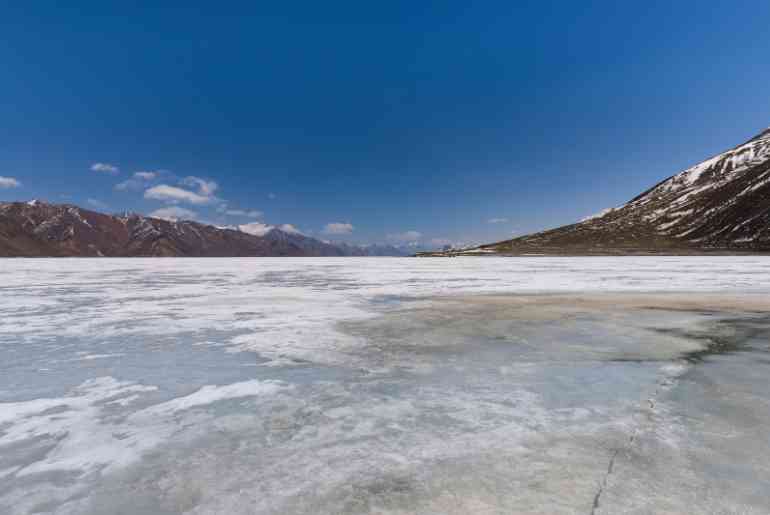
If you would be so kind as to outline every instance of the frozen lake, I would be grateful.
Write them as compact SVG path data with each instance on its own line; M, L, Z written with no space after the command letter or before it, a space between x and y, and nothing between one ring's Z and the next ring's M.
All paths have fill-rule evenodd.
M453 514L770 514L770 257L624 257L620 258L468 258L446 259L340 258L0 260L0 514Z

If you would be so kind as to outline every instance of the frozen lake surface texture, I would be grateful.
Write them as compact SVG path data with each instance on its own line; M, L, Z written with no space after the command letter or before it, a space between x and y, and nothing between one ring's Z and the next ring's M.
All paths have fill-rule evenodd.
M5 514L512 514L770 514L770 259L761 257L475 258L441 259L344 258L294 259L114 259L0 260L0 513Z

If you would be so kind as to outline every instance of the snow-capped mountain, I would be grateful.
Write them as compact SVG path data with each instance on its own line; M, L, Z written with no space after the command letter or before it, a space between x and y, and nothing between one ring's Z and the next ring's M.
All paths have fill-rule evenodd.
M170 221L133 214L107 215L69 205L60 205L37 201L0 203L0 256L212 256L341 256L366 254L352 254L347 249L302 235L295 231L285 231L277 227L269 227L259 235L234 228L221 228L190 221Z
M478 247L463 253L594 253L744 251L770 251L770 127L745 143L704 161L665 180L621 206L605 210L578 223L510 240Z

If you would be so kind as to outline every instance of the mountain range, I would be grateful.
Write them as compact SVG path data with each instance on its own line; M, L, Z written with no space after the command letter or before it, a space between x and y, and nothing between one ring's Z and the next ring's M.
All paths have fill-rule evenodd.
M708 253L770 252L770 127L746 142L670 177L618 207L611 208L573 224L504 241L462 249L450 249L440 252L419 253L424 256L561 254L581 255L666 253L677 254Z
M53 204L34 200L27 202L0 203L0 256L11 257L75 256L138 257L238 257L261 256L406 256L402 250L389 246L361 246L325 242L291 231L265 226L257 235L238 228L222 228L190 221L172 221L128 213L117 215L107 215L67 204Z
M661 253L680 254L727 252L770 252L770 132L769 128L746 142L670 177L618 207L611 208L573 224L491 244L432 252L419 252L420 256L568 254L575 255L601 255ZM52 204L40 201L0 203L0 256L20 257L61 256L185 256L193 257L256 256L364 256L407 255L402 249L386 245L362 246L321 241L290 229L256 224L233 227L217 227L192 221L171 221L130 213L107 215L68 204Z

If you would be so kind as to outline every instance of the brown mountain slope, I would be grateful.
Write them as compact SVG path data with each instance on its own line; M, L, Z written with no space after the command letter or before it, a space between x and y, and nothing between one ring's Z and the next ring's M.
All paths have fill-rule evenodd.
M0 256L16 257L67 256L192 256L201 257L228 256L336 256L346 254L337 247L297 234L290 234L274 229L261 237L236 230L221 228L189 221L174 222L131 214L112 216L87 210L71 205L57 205L36 201L26 202L0 203Z
M747 142L671 177L619 207L610 209L577 223L538 233L462 251L451 251L447 254L614 254L639 253L770 252L770 128Z

